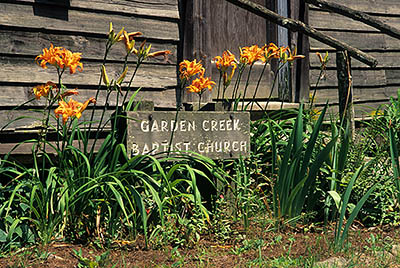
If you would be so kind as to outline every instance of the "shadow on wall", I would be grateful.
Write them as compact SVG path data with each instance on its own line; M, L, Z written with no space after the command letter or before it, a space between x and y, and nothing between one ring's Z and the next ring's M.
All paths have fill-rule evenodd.
M68 13L68 12L70 5L70 0L35 0L35 2L33 6L33 9L34 15L67 21L69 20Z

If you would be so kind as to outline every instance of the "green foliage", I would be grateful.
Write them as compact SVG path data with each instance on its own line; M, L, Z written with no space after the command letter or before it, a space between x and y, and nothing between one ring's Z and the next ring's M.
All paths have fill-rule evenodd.
M274 192L273 201L273 205L274 217L278 219L283 218L293 218L299 216L304 208L306 201L306 196L313 204L313 194L315 190L315 182L318 174L324 162L328 160L329 154L336 140L333 140L320 150L316 146L319 133L327 107L322 111L304 148L304 146L303 109L301 104L295 123L294 127L286 144L280 161L277 163L277 142L272 127L270 127L272 146L272 154L273 156L272 165L276 178L273 191ZM279 167L277 172L275 172L275 166Z
M78 260L79 262L77 266L79 268L94 268L109 267L113 268L117 266L117 264L112 265L112 261L109 259L110 251L106 251L103 253L97 256L96 255L94 259L92 258L87 258L83 256L82 249L79 249L79 251L72 249L75 256Z
M375 186L373 186L365 193L352 210L349 217L344 225L345 216L349 206L349 201L353 186L356 180L360 175L364 168L363 164L354 174L348 184L345 191L341 197L339 195L336 191L329 191L329 193L332 197L335 202L337 207L340 212L336 223L335 232L335 237L334 241L336 250L339 250L343 248L344 242L347 237L348 232L349 228L355 219L358 213L370 195L375 189Z
M102 69L102 78L99 82L96 99L101 91L106 92L105 104L109 102L112 95L116 96L115 103L122 103L110 118L106 117L108 105L104 105L98 120L94 120L94 108L88 122L77 122L86 105L76 104L74 108L83 107L66 114L62 122L53 115L52 107L55 103L65 101L68 91L62 83L64 69L57 65L58 85L50 90L46 97L46 107L38 113L43 126L40 135L36 138L28 141L33 143L32 154L34 163L32 167L27 167L7 161L8 155L0 164L0 177L5 177L9 184L0 188L0 200L4 201L0 206L0 238L2 250L25 245L29 242L39 242L45 245L55 240L64 239L86 242L92 238L107 244L118 238L134 239L139 233L143 234L147 245L150 228L159 225L163 228L170 215L175 215L181 226L189 226L190 232L211 219L203 203L203 198L197 186L197 180L201 178L210 181L213 188L214 179L224 183L225 178L224 171L218 167L214 161L200 155L177 154L171 157L143 155L130 158L123 142L126 135L126 131L118 131L117 124L121 120L135 120L126 116L126 111L134 110L138 105L133 103L138 90L132 91L131 85L139 67L148 56L150 46L143 46L139 52L132 76L126 85L127 89L124 93L120 87L126 73L110 81L106 73L105 63L109 52L119 38L111 28L106 46ZM126 54L121 72L127 71L128 59L130 53ZM113 126L101 143L100 138L109 126ZM49 140L49 132L57 139L53 144ZM92 99L85 104L96 101ZM49 154L49 149L55 154ZM106 89L102 84L104 80Z

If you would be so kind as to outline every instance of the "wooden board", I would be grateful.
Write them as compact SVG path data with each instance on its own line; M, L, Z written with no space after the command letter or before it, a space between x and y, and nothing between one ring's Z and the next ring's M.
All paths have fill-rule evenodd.
M32 59L4 57L0 57L0 67L2 71L0 73L0 81L6 81L9 83L35 83L40 84L49 81L57 81L56 69L50 65L48 69L43 69L35 63L33 57ZM132 85L133 87L156 88L170 88L177 86L176 68L174 65L164 65L144 64L139 68ZM83 61L83 71L70 75L68 70L63 76L63 83L77 85L97 85L100 77L100 64L96 62L87 62ZM117 79L122 72L123 64L110 63L105 66L110 79ZM130 77L134 70L134 65L128 71L126 82Z
M335 0L335 3L340 4L353 9L365 12L374 13L385 14L400 15L400 9L398 5L398 0L343 0Z
M332 37L345 42L352 46L365 51L371 50L375 51L380 50L400 50L400 40L390 37L380 33L367 33L347 32L331 31L327 31L329 32L324 32ZM316 40L310 38L310 45L312 49L317 50L329 49L331 47Z
M0 29L0 42L1 52L3 55L18 56L28 56L33 59L38 55L42 53L43 48L49 48L51 43L55 46L62 46L74 52L81 52L83 59L90 59L103 60L104 56L106 40L107 40L105 34L103 38L81 35L73 35L55 34L40 32L28 32L24 30L6 30ZM175 65L177 61L177 44L173 42L169 43L158 42L155 40L147 44L152 46L151 52L163 50L169 50L173 53L168 58L168 62ZM108 55L107 59L123 61L126 54L125 45L121 42L114 45ZM158 59L150 58L145 62L163 63L164 59L159 57ZM136 56L132 55L129 59L132 61L136 61ZM142 41L137 41L136 48L140 45Z
M44 97L37 101L34 97L31 86L20 86L0 85L0 107L6 108L8 109L22 104L32 99L34 100L24 105L27 107L37 107L46 105L46 100ZM147 101L153 101L156 107L163 108L173 108L176 106L175 99L175 89L159 90L148 90L142 89L137 94L135 100L140 101L144 100ZM73 99L81 102L85 101L91 97L95 97L97 89L88 89L84 87L78 87L79 95L74 96ZM103 89L99 93L97 100L97 107L101 107L105 105L107 95L107 91ZM116 91L111 93L107 102L111 106L116 106L117 103L116 98ZM123 97L119 96L119 104L122 104ZM128 96L128 98L136 91L132 89ZM125 91L123 91L124 95Z
M341 15L335 13L323 11L316 10L312 10L310 13L310 25L320 30L328 29L331 30L344 30L361 31L380 32L375 28L370 26L363 23ZM396 28L400 28L400 16L393 17L377 16L372 16L391 26ZM330 22L335 21L335 24Z
M0 131L25 131L30 132L34 129L40 130L38 128L42 125L43 115L43 108L33 108L28 110L0 110ZM90 121L91 116L92 112L91 108L94 105L90 105L87 110L84 111L79 121L80 122ZM101 117L102 110L95 110L94 120L98 123ZM55 112L51 111L51 117L49 123L51 125L56 126L57 122L54 117L54 113ZM115 110L106 110L104 118L108 119ZM97 126L96 122L93 124ZM59 123L62 123L61 119ZM103 123L106 121L104 119ZM12 121L11 125L9 123ZM5 128L6 124L8 126Z
M19 144L15 142L10 142L12 143L0 143L0 155L3 155L9 153L12 149L12 154L13 156L18 155L32 155L32 150L34 143L25 143ZM98 139L95 145L94 150L96 153L100 148L101 146L104 141L104 139ZM50 146L46 146L46 152L50 154L55 153L55 150ZM73 142L73 146L75 146L75 148L80 148L78 147L83 145L76 140ZM89 151L94 143L94 140L92 139L88 141L88 145ZM53 145L53 146L57 147L57 143L53 141L49 143Z
M130 0L69 0L68 3L69 8L80 9L87 9L99 11L108 11L124 13L129 14L136 14L144 16L153 16L177 19L179 19L178 0L145 0L147 1ZM33 3L48 4L62 6L66 6L66 4L62 2L56 2L53 0L42 0L38 1L32 0L20 0L20 2Z
M254 15L224 0L213 0L209 11L210 12L210 29L212 46L211 47L211 53L212 57L222 54L223 51L228 50L235 54L239 54L238 47L257 45L261 46L266 43L273 42L272 36L268 36L267 28L267 21L264 19ZM267 1L263 0L253 0L254 3L265 5Z
M400 88L395 86L389 87L372 87L371 88L365 87L353 87L353 98L354 102L372 102L377 101L388 100L392 96L397 96L397 90ZM324 104L328 100L330 104L338 104L338 95L337 88L322 88L317 89L315 97L315 102L320 104ZM314 90L310 90L310 94L314 94Z
M385 70L372 70L364 69L358 70L352 70L353 82L353 86L383 86L387 84L385 73ZM337 74L336 70L327 70L325 78L320 81L319 86L323 87L324 86L330 86L332 87L337 86ZM320 71L314 69L310 71L310 77L311 85L313 85L317 82Z
M27 5L21 5L9 3L0 3L0 25L18 27L27 27L38 30L72 32L82 34L105 34L108 32L109 22L113 22L114 28L120 30L123 26L128 32L139 31L143 33L145 38L151 38L163 40L179 40L179 32L177 22L163 21L152 18L119 15L94 12L89 12L77 10L68 10L68 17L73 19L64 20L35 15L33 6ZM47 11L50 12L51 8Z
M399 85L400 83L400 68L395 68L397 69L389 69L385 70L386 79L388 84L394 84ZM400 86L399 87L400 89Z
M400 52L390 51L381 51L379 52L368 52L368 54L378 60L378 64L377 68L385 68L396 67L400 66L398 58L400 57ZM320 68L320 62L318 57L315 52L318 51L316 50L312 50L310 54L310 64L312 69ZM330 59L327 65L328 68L336 68L336 54L334 50L329 49L328 55ZM370 69L370 67L365 64L361 62L356 60L352 60L351 65L352 63L352 68L365 68ZM318 50L324 56L327 50Z

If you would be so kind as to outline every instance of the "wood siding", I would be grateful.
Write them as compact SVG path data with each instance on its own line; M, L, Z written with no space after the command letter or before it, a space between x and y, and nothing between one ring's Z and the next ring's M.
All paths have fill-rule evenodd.
M354 59L351 62L352 66L353 84L353 99L355 106L355 118L367 118L369 112L388 102L389 96L397 96L397 91L400 87L400 62L397 60L400 55L400 40L391 37L381 33L376 29L357 21L347 18L343 16L325 11L310 5L309 12L309 22L313 27L366 52L377 59L379 63L376 68L371 68L364 64ZM319 84L316 95L316 103L323 104L327 99L332 104L336 106L338 102L337 80L336 67L336 59L335 50L313 39L310 39L310 76L311 90L315 90L315 85L320 72L319 68L320 64L315 52L324 53L329 50L330 60L325 78ZM397 0L336 0L335 2L360 11L366 12L392 26L400 29L400 10ZM337 111L337 107L333 107L333 111Z
M203 61L209 76L218 83L220 74L212 60L215 56L222 55L223 51L228 50L235 54L236 58L239 59L239 47L255 45L261 46L277 40L277 30L275 25L267 21L224 0L187 0L183 2L186 8L186 21L184 51L184 58L189 59L199 59ZM256 98L265 100L269 95L273 79L273 66L268 66L263 76L261 85L257 93ZM249 99L253 97L258 80L262 70L262 64L255 64L252 74L249 81L249 86L245 97ZM276 9L275 1L267 0L253 0L259 4L264 5L273 10ZM211 94L203 94L202 100L207 102L213 99L217 99L217 90L213 90ZM197 94L184 94L184 101L189 102L198 102ZM237 70L232 80L233 82L226 92L225 97L231 98L233 86L238 73ZM241 89L244 89L247 76L245 72L241 81ZM277 96L276 89L273 96Z
M98 85L100 74L100 67L104 54L109 22L112 22L117 33L123 26L129 32L140 31L144 34L142 38L137 38L137 47L145 38L152 47L152 51L168 49L172 51L168 61L153 59L143 64L136 76L133 83L134 88L142 88L137 97L139 99L154 101L156 109L173 109L176 105L176 94L177 76L176 69L179 38L179 21L178 0L84 0L19 0L12 1L4 0L0 4L0 129L10 120L27 115L32 116L32 109L41 109L44 104L44 100L36 100L16 110L12 109L34 97L31 89L36 85L45 83L50 80L57 81L56 71L50 67L46 70L39 67L34 61L35 57L42 52L43 48L49 47L51 43L57 46L62 46L74 52L81 52L84 70L71 75L67 72L63 75L63 83L70 89L78 88L80 94L75 98L79 101L83 101L95 95ZM11 145L6 143L12 141L15 133L29 129L39 123L31 118L13 123L0 133L0 154L5 152ZM122 43L114 46L106 63L107 72L110 77L118 77L124 62L125 49ZM98 101L97 109L104 107L106 92L101 92ZM130 59L131 73L134 68L135 56ZM116 104L112 97L109 103L111 110Z

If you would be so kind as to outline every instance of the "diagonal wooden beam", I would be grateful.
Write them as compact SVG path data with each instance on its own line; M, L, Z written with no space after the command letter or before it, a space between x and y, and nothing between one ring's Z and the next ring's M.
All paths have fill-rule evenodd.
M288 29L296 32L300 32L306 35L330 46L339 50L347 50L350 55L356 59L372 67L376 67L378 62L375 58L370 56L366 53L345 43L323 33L303 23L303 22L284 17L268 9L263 6L248 0L225 0L252 13L262 17L270 21Z
M349 8L345 6L338 4L323 0L303 0L307 3L312 4L318 7L332 11L339 14L350 18L364 23L379 30L380 31L395 38L400 39L400 30L397 29L363 12Z

